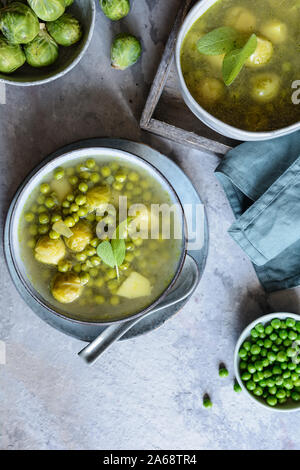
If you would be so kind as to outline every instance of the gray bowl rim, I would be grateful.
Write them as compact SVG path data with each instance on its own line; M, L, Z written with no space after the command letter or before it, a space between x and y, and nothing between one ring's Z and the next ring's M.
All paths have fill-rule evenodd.
M79 62L82 58L89 46L93 35L95 24L96 13L96 9L94 0L88 0L91 8L92 19L89 30L85 45L78 55L70 65L61 71L54 75L47 78L33 81L23 82L19 82L3 78L0 78L0 83L14 86L25 87L40 85L48 83L60 78L65 75L73 69Z
M181 26L178 34L175 51L175 61L179 84L182 96L186 104L197 118L212 129L222 135L241 141L261 141L279 137L290 134L300 129L300 123L299 121L286 127L271 131L257 132L243 130L225 123L208 112L193 98L185 82L182 71L180 56L183 42L190 29L193 25L212 5L221 0L200 0L192 7ZM190 22L191 24L187 31L185 31L187 26ZM201 13L197 12L200 8Z
M73 318L56 311L36 296L25 281L18 267L14 254L14 250L11 241L11 235L12 221L19 198L29 182L39 171L49 163L64 156L77 152L83 149L79 147L58 155L53 153L49 155L38 164L24 179L17 189L12 199L12 204L10 205L4 226L4 233L8 234L7 238L8 248L11 258L11 263L16 274L19 280L28 294L33 298L36 303L40 305L50 313L63 319L77 324L90 325L98 325L108 326L117 323L121 323L135 318L139 318L159 304L168 294L176 282L182 270L186 258L187 250L187 225L182 204L176 191L173 186L163 174L153 165L141 157L129 152L110 147L98 146L85 147L85 149L96 149L107 150L108 155L113 150L121 154L126 154L132 158L142 162L147 168L147 166L162 179L169 188L180 208L182 220L182 232L183 236L182 249L177 268L172 279L164 291L148 306L144 309L136 313L121 319L106 321L86 321ZM10 272L9 263L4 249L6 263Z
M284 408L284 404L282 407L276 406L277 407L272 407L263 402L259 397L255 397L245 386L242 380L239 368L239 364L241 360L238 354L240 348L242 344L246 339L250 337L250 333L251 329L255 327L259 322L264 324L269 322L276 318L283 319L289 318L293 318L298 321L300 321L300 315L295 313L287 312L275 312L273 313L267 314L260 317L249 324L242 332L236 344L234 355L234 368L235 376L238 382L242 389L251 399L253 401L260 406L271 411L279 412L283 413L300 411L300 403L293 408Z

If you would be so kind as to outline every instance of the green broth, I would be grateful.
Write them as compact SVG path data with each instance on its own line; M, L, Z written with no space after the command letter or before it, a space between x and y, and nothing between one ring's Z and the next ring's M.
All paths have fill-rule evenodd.
M300 62L299 57L300 37L299 33L300 5L299 0L220 0L209 9L192 27L185 38L181 52L181 63L185 82L195 100L211 114L222 121L235 127L250 131L267 131L274 130L291 125L299 121L299 106L292 103L292 83L300 78ZM206 56L198 52L196 45L201 36L221 26L230 26L238 29L242 40L246 41L252 33L271 42L273 46L273 53L269 61L265 64L251 67L245 65L237 78L230 86L226 87L222 79L222 56ZM270 76L280 84L272 99L263 100L257 97L255 84ZM279 22L285 34L280 37L273 35L268 26ZM209 92L213 87L213 98L209 98Z
M45 177L42 182L46 194L41 193L41 184L33 191L25 205L19 225L19 239L23 262L26 267L26 273L31 283L43 298L60 312L75 319L95 321L107 321L122 318L142 310L156 300L172 281L178 266L182 250L182 239L176 239L172 233L170 239L164 239L160 234L159 239L144 239L134 236L126 238L126 254L125 259L119 269L119 280L117 276L117 270L108 266L97 256L96 249L101 240L97 239L96 228L99 221L107 220L107 227L111 223L108 212L101 216L94 210L90 210L70 227L71 232L81 222L87 223L92 233L91 240L82 251L74 252L68 245L68 239L62 236L57 237L65 244L66 253L58 266L40 262L35 258L37 244L41 237L49 235L53 229L53 214L59 215L63 221L79 213L73 205L81 201L80 197L90 193L78 190L80 184L87 184L89 190L101 186L109 189L109 202L115 205L119 196L128 196L128 208L132 204L144 204L149 211L152 204L171 204L169 193L149 172L139 166L112 159L98 161L95 156L95 166L90 169L85 166L85 160L78 160L70 166L62 167L64 177L59 181L66 184L64 197L59 200L57 194L52 196L56 170ZM81 295L72 302L62 303L53 297L51 290L58 271L65 264L68 273L73 273L77 277L88 273L90 279L81 289ZM151 293L137 298L128 298L118 295L118 289L132 273L137 272L151 283ZM54 207L49 208L49 197L55 200ZM77 207L84 208L85 204Z

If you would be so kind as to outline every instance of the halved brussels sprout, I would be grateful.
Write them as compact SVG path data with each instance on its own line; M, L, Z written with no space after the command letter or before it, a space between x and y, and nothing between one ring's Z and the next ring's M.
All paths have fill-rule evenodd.
M65 239L65 243L70 250L75 252L79 252L83 251L92 239L92 233L91 226L87 222L79 220L72 229L73 235L70 237Z
M39 34L33 41L28 44L24 46L24 50L27 62L30 66L38 68L48 66L52 64L57 60L58 56L58 46L48 33L44 30L40 30Z
M16 44L15 45L10 43L4 38L0 38L0 72L5 73L11 73L13 72L23 65L26 60L26 58L20 45Z
M71 272L66 273L60 273L56 275L53 281L51 290L53 296L58 302L63 303L70 303L74 301L79 298L82 292L83 288L79 276Z
M38 19L34 12L25 4L18 2L14 2L1 10L0 21L0 29L8 41L14 44L25 44L33 40L37 35L40 28Z
M65 0L28 0L29 5L39 18L45 21L54 21L58 18L64 13L65 9Z
M66 252L65 245L61 238L57 239L51 239L47 234L39 239L35 247L35 256L36 260L44 264L57 265L59 261L63 259Z
M70 46L74 44L80 40L82 36L82 30L79 21L70 14L66 13L59 18L55 21L46 23L48 32L57 43L63 46Z
M130 1L128 0L100 0L100 5L105 15L110 19L114 21L117 21L127 16L130 10Z
M138 39L132 35L126 34L119 34L113 42L111 50L111 63L112 67L120 70L124 70L137 62L141 55L142 50L141 45Z

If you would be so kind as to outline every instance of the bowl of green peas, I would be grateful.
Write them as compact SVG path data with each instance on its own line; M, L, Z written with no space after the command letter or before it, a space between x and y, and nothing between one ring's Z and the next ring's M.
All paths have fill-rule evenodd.
M300 315L282 312L269 314L261 317L250 324L242 333L236 345L234 356L234 364L236 377L241 387L249 396L252 400L266 408L282 412L300 411Z

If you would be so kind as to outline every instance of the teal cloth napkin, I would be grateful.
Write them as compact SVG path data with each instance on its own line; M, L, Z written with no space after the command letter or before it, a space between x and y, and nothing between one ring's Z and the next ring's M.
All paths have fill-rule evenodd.
M236 218L229 230L229 234L241 247L250 258L260 280L266 291L273 291L298 286L300 282L300 131L288 136L264 142L249 142L242 144L229 152L216 170L216 175L223 187Z

